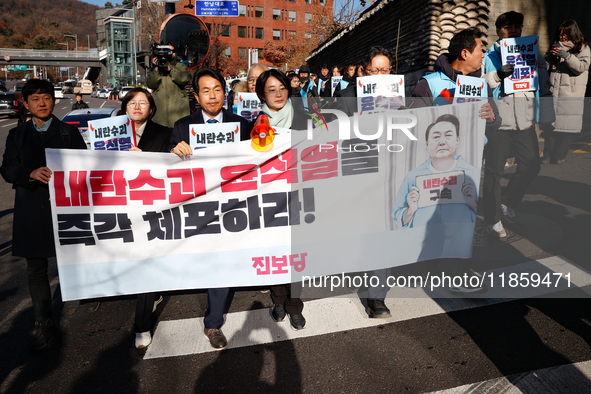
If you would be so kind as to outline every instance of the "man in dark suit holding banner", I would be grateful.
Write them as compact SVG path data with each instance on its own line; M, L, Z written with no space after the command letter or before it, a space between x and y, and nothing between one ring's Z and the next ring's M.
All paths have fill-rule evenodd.
M245 118L223 109L225 89L226 82L220 74L210 69L201 69L194 76L193 83L195 98L202 108L190 115L180 119L174 124L169 150L181 157L192 156L193 150L190 144L190 124L210 124L236 122L240 124L240 140L249 140L251 128ZM218 350L224 349L227 345L227 341L220 329L223 324L223 317L229 293L229 288L209 288L208 293L208 307L204 319L204 333L208 338L212 347Z

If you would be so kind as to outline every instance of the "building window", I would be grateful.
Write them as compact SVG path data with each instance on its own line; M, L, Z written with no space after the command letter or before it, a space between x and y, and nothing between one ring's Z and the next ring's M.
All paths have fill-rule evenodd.
M289 33L290 37L295 39L296 35L296 31L294 31L290 30L289 32L288 30L288 35Z
M319 0L319 4L322 6L326 6L326 0Z
M247 17L246 16L246 5L239 5L239 16Z
M305 13L305 23L312 23L312 14L310 13Z
M238 26L238 37L245 38L247 37L247 27L243 26Z
M263 18L263 7L257 6L255 8L255 17L258 18Z
M210 34L212 33L212 24L210 23L205 23L206 26Z
M312 0L305 0L305 4L312 4Z
M230 37L230 25L222 25L222 30L221 35L226 37Z
M296 22L296 11L289 11L289 16L288 14L289 19L287 19L291 22Z
M281 40L281 31L277 29L273 29L273 40Z
M307 39L311 39L312 37L311 33L305 33L305 38Z
M227 58L231 57L231 47L227 47L224 51L225 58L226 56Z
M246 59L247 57L247 48L241 47L239 47L238 50L238 57L242 59Z
M288 0L291 2L296 2L296 0Z
M265 28L256 27L255 36L255 38L259 39L263 39L264 29Z
M273 9L273 20L281 20L281 10L279 9Z

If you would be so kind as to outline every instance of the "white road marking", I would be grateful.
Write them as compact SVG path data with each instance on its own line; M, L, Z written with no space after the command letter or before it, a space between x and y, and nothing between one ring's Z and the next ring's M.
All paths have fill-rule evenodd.
M577 363L558 366L507 376L448 389L429 393L430 394L476 394L495 393L511 394L534 393L554 394L573 393L591 393L591 360Z
M468 309L506 302L519 298L533 297L568 289L565 281L561 281L558 288L554 287L555 277L550 288L544 287L530 288L526 291L508 288L509 273L558 273L570 273L571 289L591 285L591 274L561 256L555 256L539 260L488 271L487 276L491 273L497 278L496 287L489 288L483 298L451 298L448 289L440 289L431 293L419 287L408 291L417 298L387 298L386 303L391 310L393 317L386 319L369 319L359 299L352 296L328 298L306 302L303 313L307 322L306 328L297 332L291 328L288 317L281 323L274 323L269 314L269 309L239 312L227 314L222 330L228 339L230 349L321 335L337 332L370 327L455 311ZM214 351L203 334L203 317L159 322L154 333L153 340L143 359L149 359L196 354ZM500 273L505 273L505 287L501 288L498 279Z
M107 102L103 102L103 104L99 107L102 108L103 108L103 107L106 103Z

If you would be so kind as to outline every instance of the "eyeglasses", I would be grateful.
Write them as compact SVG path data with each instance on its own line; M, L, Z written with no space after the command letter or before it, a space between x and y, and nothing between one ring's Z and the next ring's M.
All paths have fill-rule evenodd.
M130 101L127 105L127 107L132 107L132 108L139 104L140 107L143 108L149 107L149 102L143 101L138 101L140 102L134 101Z
M276 96L277 94L281 95L287 91L287 89L286 88L282 86L279 90L275 89L265 90L265 95L270 96Z
M389 68L384 68L376 69L378 68L372 69L369 68L366 70L369 75L385 74L389 74L392 68L393 67L387 67Z
M501 26L501 29L508 30L518 30L523 28L523 25L519 24L509 24Z

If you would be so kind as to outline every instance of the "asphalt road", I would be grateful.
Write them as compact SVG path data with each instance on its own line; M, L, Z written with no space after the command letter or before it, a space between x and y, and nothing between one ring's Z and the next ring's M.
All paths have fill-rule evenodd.
M151 351L168 339L164 333L168 324L179 327L197 323L206 310L206 294L201 291L168 293L157 311L158 317L154 342L147 351L133 348L133 320L135 297L106 298L97 312L91 313L76 302L61 303L55 262L51 263L50 274L54 291L54 312L62 331L50 350L32 355L27 351L33 320L27 285L24 259L11 257L12 212L14 193L8 184L0 182L0 364L0 392L13 393L362 393L422 393L456 388L454 392L589 393L591 383L586 363L591 361L591 303L585 288L553 293L548 297L486 302L455 300L409 300L387 299L394 316L392 321L370 322L355 296L344 299L351 309L330 309L324 301L308 301L303 313L308 319L308 335L281 341L272 339L291 335L288 323L274 324L263 309L271 306L270 296L257 289L236 289L226 319L229 333L231 322L244 318L229 342L242 344L224 351L188 350L185 355L162 356ZM544 262L557 256L591 272L591 176L591 134L585 134L572 144L566 163L561 165L544 165L518 210L518 216L530 227L508 244L485 243L475 248L474 267L479 270L502 269L534 260ZM69 96L56 105L56 116L61 117L69 110L74 100ZM200 332L188 330L187 347L207 341ZM0 139L4 140L15 119L0 118ZM119 102L87 98L91 106L117 107ZM356 319L358 328L334 329L337 324L347 324ZM317 335L322 324L332 327ZM573 153L582 147L588 153ZM508 378L485 383L478 383L504 377ZM257 340L261 334L271 340Z

